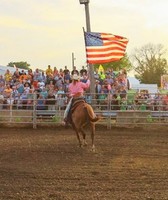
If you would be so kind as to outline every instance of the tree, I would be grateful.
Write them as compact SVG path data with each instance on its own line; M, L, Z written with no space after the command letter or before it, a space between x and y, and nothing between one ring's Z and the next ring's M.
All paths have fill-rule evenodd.
M102 65L105 70L108 68L113 68L114 71L118 71L124 68L128 71L130 71L132 69L132 65L130 61L129 60L128 56L126 54L121 60L114 62L106 63L102 64ZM96 64L95 63L94 68L98 68L100 64Z
M166 59L164 57L166 51L163 46L163 45L160 44L156 45L151 44L147 44L139 49L135 49L134 54L132 55L134 63L134 69L136 73L135 76L140 82L141 83L152 84L156 84L159 86L160 86L161 78L162 75L166 74L168 68L168 64Z
M8 66L12 67L16 66L18 68L24 69L28 70L30 65L31 64L26 63L28 62L21 61L19 62L12 62L8 63Z

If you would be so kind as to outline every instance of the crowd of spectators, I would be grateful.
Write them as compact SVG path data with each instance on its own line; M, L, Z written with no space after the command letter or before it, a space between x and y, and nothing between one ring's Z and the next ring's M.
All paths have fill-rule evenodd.
M0 104L1 108L8 108L12 105L18 108L28 109L32 109L33 103L34 101L35 93L37 98L35 102L36 102L37 109L42 110L48 109L49 110L61 109L65 109L68 99L68 88L71 81L72 75L77 74L80 76L80 81L86 82L89 77L88 70L84 66L79 70L74 66L71 72L66 65L63 69L52 68L49 64L47 68L44 72L37 68L34 72L30 69L26 71L26 70L19 71L17 68L12 74L8 68L4 75L0 75ZM123 69L119 72L113 71L112 67L106 70L102 70L96 69L94 73L95 83L95 93L96 105L102 109L109 109L109 101L110 103L110 109L117 110L126 107L127 101L127 91L129 90L130 86L129 82L127 78L127 73L125 69ZM135 104L138 105L142 104L142 100L148 100L152 98L148 94L138 94L135 98ZM168 103L168 95L165 95L163 98L156 95L152 100L156 104L162 99L165 104ZM86 93L86 100L89 104L91 97L89 90ZM159 101L155 100L159 99Z
M136 107L142 109L140 110L144 110L161 111L168 111L168 93L166 94L162 94L158 92L159 93L151 94L147 91L149 90L144 90L140 91L140 92L136 94L134 99L135 105Z

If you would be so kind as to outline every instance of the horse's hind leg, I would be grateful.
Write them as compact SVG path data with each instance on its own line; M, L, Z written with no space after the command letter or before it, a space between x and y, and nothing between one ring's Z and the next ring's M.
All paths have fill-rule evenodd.
M81 128L81 132L83 137L83 145L86 146L87 145L86 138L86 134L84 130L82 129L84 128Z
M95 131L95 124L93 123L91 123L91 133L92 147L92 151L95 151L94 139Z

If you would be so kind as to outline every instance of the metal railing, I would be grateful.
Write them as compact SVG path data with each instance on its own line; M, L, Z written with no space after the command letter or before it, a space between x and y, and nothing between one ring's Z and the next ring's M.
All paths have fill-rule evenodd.
M94 110L97 115L101 115L101 120L97 123L107 126L107 128L111 128L113 126L128 126L132 125L136 126L160 124L158 125L167 125L168 119L168 105L163 100L163 98L157 99L158 98L139 99L135 97L131 99L127 97L122 99L114 98L112 94L105 94L104 96L100 96L103 94L95 94L95 99L91 99L92 95L86 93L85 98L86 102L90 103ZM38 94L32 94L32 99L18 99L16 100L10 97L4 101L0 103L0 125L6 125L10 126L21 125L28 125L36 128L40 125L61 125L63 121L63 116L65 108L67 103L67 99L65 94L58 98L52 99L46 98L48 99L39 98Z

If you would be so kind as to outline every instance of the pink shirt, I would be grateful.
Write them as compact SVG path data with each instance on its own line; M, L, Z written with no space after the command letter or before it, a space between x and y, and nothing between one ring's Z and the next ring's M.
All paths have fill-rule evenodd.
M88 81L86 83L80 82L76 82L75 86L72 82L69 86L69 91L71 97L72 95L72 97L79 93L81 93L82 96L83 94L85 89L89 88L90 84L90 80L86 80Z

